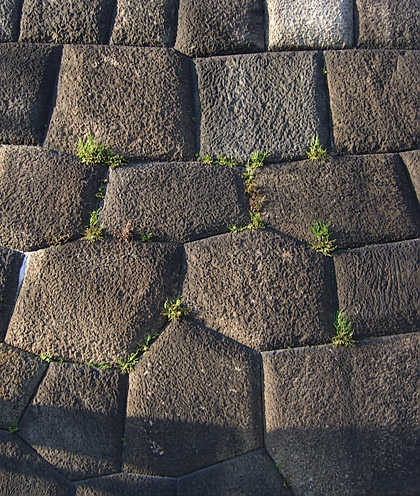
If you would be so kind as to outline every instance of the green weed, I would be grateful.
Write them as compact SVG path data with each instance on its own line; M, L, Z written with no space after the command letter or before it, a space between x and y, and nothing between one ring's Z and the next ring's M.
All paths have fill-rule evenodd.
M103 370L107 370L111 368L111 366L109 363L105 362L96 363L90 362L85 362L84 365L94 368L97 368Z
M109 147L95 141L94 137L91 135L84 141L80 138L77 144L77 157L84 163L90 165L103 164L113 169L127 164L128 160L124 157L112 152Z
M343 311L338 311L335 317L334 326L336 330L336 335L332 339L332 343L336 346L354 347L355 343L353 336L354 331L351 322L347 316Z
M51 363L54 359L53 354L49 353L46 353L42 352L40 356L41 360L42 360L47 363Z
M153 237L152 233L140 232L140 240L143 242L149 242L151 241Z
M90 219L89 224L86 228L84 234L83 239L93 243L94 242L103 239L103 226L99 220L100 213L102 209L98 209L90 212Z
M162 311L162 315L166 316L170 321L178 321L185 317L189 315L190 312L185 308L180 297L170 301L168 300L165 301L163 310Z
M327 150L322 148L318 135L315 135L312 139L310 145L309 151L306 152L307 156L308 159L321 162L325 162L329 159Z
M135 365L139 362L141 354L145 353L145 352L149 351L150 347L154 341L158 338L160 332L157 332L153 334L148 334L143 341L137 344L137 350L127 356L126 360L122 360L118 359L117 361L120 369L123 374L129 373L134 369Z
M19 429L18 422L14 421L8 428L8 429L11 434L15 434Z
M309 243L309 246L314 250L326 256L331 257L333 251L338 247L334 245L335 240L330 239L332 235L329 231L329 224L325 224L321 221L317 220L313 224L311 228L312 232L316 239L316 243Z

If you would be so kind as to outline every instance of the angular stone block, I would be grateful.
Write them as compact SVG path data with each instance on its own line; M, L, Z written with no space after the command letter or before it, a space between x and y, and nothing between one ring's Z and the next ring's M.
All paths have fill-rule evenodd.
M329 89L333 131L336 149L339 154L367 153L404 150L417 147L420 143L420 86L419 82L420 66L420 52L414 51L403 52L375 50L355 50L351 51L326 51L325 56Z
M75 496L140 496L176 496L177 492L176 487L176 480L167 478L140 476L129 474L117 474L113 475L91 479L75 483L76 491Z
M85 0L72 0L64 2L60 0L41 1L37 0L23 0L20 41L27 42L67 44L96 44L107 43L112 13L114 5L113 0L90 0L88 6Z
M54 46L4 43L0 45L0 143L36 145L42 142L48 119L60 58L60 49Z
M86 166L74 157L37 147L15 146L0 146L0 244L22 251L30 251L45 247L55 238L73 239L80 236L89 220L89 211L94 210L97 202L95 195L100 185L100 179L106 177L106 167L100 166L95 168Z
M21 0L3 0L0 5L0 42L12 42L17 41L19 30L20 14Z
M74 154L78 139L93 134L97 140L109 146L116 152L131 158L150 160L187 160L193 158L195 151L192 116L194 116L190 86L190 69L188 59L172 50L160 48L146 48L91 46L65 46L59 79L57 99L45 143L48 147Z
M339 305L340 309L345 310L354 326L356 336L386 335L420 330L420 240L413 240L404 242L341 252L334 257Z
M3 340L14 306L19 282L19 273L21 265L23 261L23 256L19 253L0 247L0 340Z
M420 150L415 150L409 152L401 153L400 155L408 170L412 184L414 188L419 204L420 202Z
M303 244L282 235L260 230L229 234L190 243L185 246L187 270L183 287L183 298L195 317L207 326L245 345L258 350L270 350L282 347L319 344L329 341L334 318L334 292L332 286L332 260L315 253Z
M154 238L180 242L184 242L228 231L227 225L244 225L249 222L248 209L241 177L237 171L216 165L207 166L200 163L152 163L121 168L111 171L103 212L104 225L109 232L123 229L129 221L135 231L152 233Z
M413 194L403 165L398 155L371 155L367 156L329 158L328 163L322 164L310 161L268 166L256 171L256 184L263 199L262 216L269 226L294 237L310 243L315 241L311 228L314 221L319 220L329 224L336 245L341 248L396 241L417 237L420 233L420 221L417 202Z
M310 0L267 0L268 20L268 50L277 50L310 48L314 49L325 48L351 48L353 43L353 0Z
M419 403L418 398L419 364L419 334L375 339L359 343L354 349L327 346L263 353L266 427L265 444L274 461L282 465L282 472L290 482L295 496L322 495L340 496L345 495L373 496L405 494L416 495L420 486L418 443L420 439L418 428Z
M171 323L150 351L142 359L130 376L125 433L124 470L135 473L176 477L253 450L262 447L261 389L260 378L260 358L258 354L220 335L191 322Z
M146 334L156 332L164 326L166 320L160 313L166 298L174 298L178 292L178 281L181 263L181 251L176 245L159 243L121 243L109 240L92 244L84 240L34 253L30 256L26 274L6 336L6 342L39 355L43 352L53 353L53 356L77 361L108 362L114 363L136 349L136 343L144 338Z
M245 160L255 151L268 151L271 158L289 159L306 157L305 153L314 134L318 134L323 145L328 146L329 142L326 89L320 56L315 52L288 52L245 55L200 59L196 61L201 109L201 153L212 155L222 154Z

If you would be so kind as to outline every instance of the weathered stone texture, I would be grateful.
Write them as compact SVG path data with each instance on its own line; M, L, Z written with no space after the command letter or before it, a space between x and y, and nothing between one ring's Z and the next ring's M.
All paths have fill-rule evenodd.
M90 46L64 46L63 59L59 78L57 100L46 140L46 146L74 154L78 139L93 134L97 140L108 145L116 152L129 157L150 160L187 160L194 156L194 148L192 98L190 94L190 71L188 59L168 49L158 48L106 47Z
M130 376L125 433L124 471L152 475L179 476L250 451L262 447L262 435L260 367L260 358L258 354L192 322L182 322L169 325L150 351L142 359Z
M176 484L176 480L167 478L140 476L129 474L118 474L114 475L91 479L75 483L76 489L75 496L154 496L177 496Z
M15 302L19 279L19 271L23 260L23 256L17 252L12 251L5 248L0 247L0 340L3 340Z
M420 202L420 150L415 150L409 152L401 153L400 155L408 170L412 184L416 193L419 204Z
M203 59L196 61L201 109L201 154L217 155L219 152L245 161L252 152L269 150L271 158L289 159L306 157L305 152L314 134L318 134L322 143L328 146L329 138L325 85L320 56L315 52L285 52L234 56Z
M21 0L2 0L0 7L0 42L12 42L17 41L19 30L20 12Z
M420 143L420 86L419 82L420 66L420 51L408 51L404 52L392 51L356 50L358 51L329 51L325 53L334 138L337 152L341 154L352 153L366 153L404 150L417 147Z

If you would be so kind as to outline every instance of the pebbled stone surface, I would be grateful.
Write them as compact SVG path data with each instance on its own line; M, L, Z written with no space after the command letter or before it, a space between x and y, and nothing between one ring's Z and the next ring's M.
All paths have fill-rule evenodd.
M408 170L413 187L417 196L418 201L420 204L420 150L408 151L410 152L401 153L400 155L404 163Z
M140 476L129 474L117 474L88 480L75 483L76 489L75 496L140 496L177 496L176 480L167 478Z
M256 184L263 199L262 217L267 224L277 230L307 242L316 242L311 230L314 219L329 224L336 245L341 248L396 241L419 236L420 232L419 212L417 202L413 194L403 165L398 155L368 155L364 156L330 158L327 164L310 161L268 166L258 170L256 174Z
M135 231L153 233L153 239L162 239L172 241L183 242L228 231L227 225L244 225L249 222L248 209L241 177L238 172L225 167L214 165L208 166L201 163L151 163L153 164L135 165L111 171L103 212L104 225L109 232L121 230L130 222Z
M78 479L113 473L120 470L125 402L126 382L118 371L100 370L86 366L71 364L51 363L44 379L31 403L28 407L19 425L19 435L27 442L47 461L69 479Z
M21 0L2 0L0 7L0 42L12 42L17 41L18 36L19 32L20 14Z
M245 55L200 59L196 61L199 94L201 107L201 154L217 155L222 153L245 161L253 152L268 150L271 158L287 159L307 157L305 153L314 134L318 134L322 143L328 147L329 137L327 111L327 100L321 58L317 52L286 52Z
M0 143L36 145L42 142L46 127L50 106L52 102L54 87L60 59L60 48L52 46L9 43L0 44Z
M262 447L261 389L260 378L260 357L252 351L192 322L170 323L148 354L145 354L130 376L125 433L124 470L128 472L176 477Z
M183 299L195 317L205 325L247 346L261 351L290 346L312 345L328 341L334 313L334 298L332 284L332 261L314 252L302 244L285 236L267 231L260 230L235 233L189 243L185 246L187 270L183 287Z
M193 115L190 91L190 70L188 60L174 51L161 48L149 48L81 46L64 46L62 65L59 78L57 100L45 143L47 147L74 154L78 139L93 134L97 140L109 146L116 152L128 157L149 160L188 160L194 156Z
M347 312L354 326L356 337L365 336L395 334L420 330L420 240L412 240L405 242L341 252L334 257L339 307Z
M418 78L420 71L420 56L418 51L408 51L404 52L375 50L354 50L352 51L329 51L325 53L334 139L337 152L341 154L368 153L391 151L400 151L417 147L420 142L420 87Z
M84 240L34 253L30 256L26 274L6 337L6 342L39 355L43 352L53 353L54 357L81 362L87 361L116 363L117 358L124 359L128 353L135 351L137 342L143 340L146 334L156 332L164 326L165 319L160 313L166 299L177 296L181 256L181 252L177 245L156 243L120 243L114 240L108 240L91 244Z
M23 256L19 253L0 247L0 340L3 340L14 306L19 280L19 273L21 265L23 261Z
M80 236L89 220L89 212L96 208L95 194L100 186L100 179L106 177L106 170L104 166L88 167L74 157L37 147L15 146L0 146L0 244L22 251L31 251L47 246L52 239L63 237L73 239Z
M353 44L353 0L313 0L309 2L305 0L267 0L268 22L268 50L277 50L309 48L351 48Z

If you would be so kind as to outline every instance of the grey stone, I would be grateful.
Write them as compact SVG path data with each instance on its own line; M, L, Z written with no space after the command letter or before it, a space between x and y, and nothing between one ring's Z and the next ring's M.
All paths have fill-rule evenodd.
M187 160L193 158L195 151L193 131L193 121L192 98L190 92L190 69L188 59L172 50L161 48L147 48L88 46L65 46L59 79L57 99L45 143L47 147L74 154L78 139L93 134L97 140L109 146L116 152L131 158L150 160Z
M0 45L0 143L19 144L26 144L31 145L40 144L43 139L53 95L54 87L60 59L60 50L54 46L5 43Z
M400 155L408 170L411 180L413 186L419 203L420 203L420 150L408 151L410 152L401 153Z
M267 0L268 20L268 50L276 50L310 48L348 48L353 46L353 0L313 0L309 2L305 0Z
M113 473L120 470L121 464L122 442L124 427L126 382L118 371L100 370L91 367L52 362L49 366L47 373L31 403L28 407L19 425L19 435L27 442L47 461L69 479L78 479Z
M327 346L263 353L264 370L266 427L265 444L274 461L282 464L282 473L289 479L295 496L331 496L375 496L416 495L420 486L418 441L420 441L418 428L419 400L417 388L419 379L419 334L377 339L359 343L354 349Z
M176 487L176 480L167 478L155 477L139 476L131 474L118 474L92 479L75 483L76 489L76 496L169 496L176 496L177 492Z
M196 61L201 109L201 154L215 155L222 154L245 160L255 151L269 151L271 158L289 159L306 157L305 153L314 134L318 134L323 145L328 145L329 139L325 77L322 72L321 58L317 52L287 52L245 55L200 59Z
M85 0L72 0L64 2L60 0L23 0L20 41L29 42L66 44L70 43L77 44L94 44L107 43L110 24L114 4L114 0L90 0L88 5Z
M192 322L182 322L169 325L149 353L145 354L130 376L125 433L124 471L153 475L180 476L207 466L262 447L262 432L260 368L260 358L258 354Z
M152 233L154 238L180 242L183 242L228 231L227 225L246 225L249 221L242 179L239 173L225 167L198 163L152 163L121 168L111 171L103 212L104 225L109 232L122 230L129 222L136 231Z
M73 239L80 236L88 222L90 211L96 208L95 194L100 186L100 179L106 177L106 168L102 166L93 168L85 165L73 157L41 148L40 147L12 146L0 146L0 244L23 251L30 251L45 247L56 238Z
M19 271L24 257L19 253L0 247L0 341L3 340L15 302L19 279Z
M420 330L420 240L413 240L389 245L384 245L341 252L334 257L339 307L347 313L355 328L355 336L386 335Z
M330 158L328 164L308 161L264 167L256 172L256 184L263 199L262 218L270 227L310 243L316 242L310 227L316 219L329 224L336 245L342 248L407 239L419 236L420 230L418 207L404 168L398 155L371 155L365 156Z
M21 0L2 0L0 7L0 42L12 42L17 41L19 30Z
M159 243L120 243L110 240L92 244L85 240L36 252L30 256L26 274L6 336L6 342L39 355L43 352L51 353L56 357L78 361L107 362L114 363L136 349L136 343L144 338L146 334L156 332L164 326L165 319L160 313L166 298L174 298L178 291L178 280L181 263L181 251L176 245Z
M354 153L366 153L392 151L401 151L417 147L420 143L420 87L419 80L420 68L420 51L411 51L355 50L351 51L325 51L325 57L330 98L333 131L336 149L339 154Z
M305 245L280 234L260 230L229 234L190 243L185 246L187 270L183 287L183 298L195 317L207 326L245 345L258 350L267 350L290 346L313 345L329 341L329 333L334 317L334 294L332 286L332 260L317 254Z

